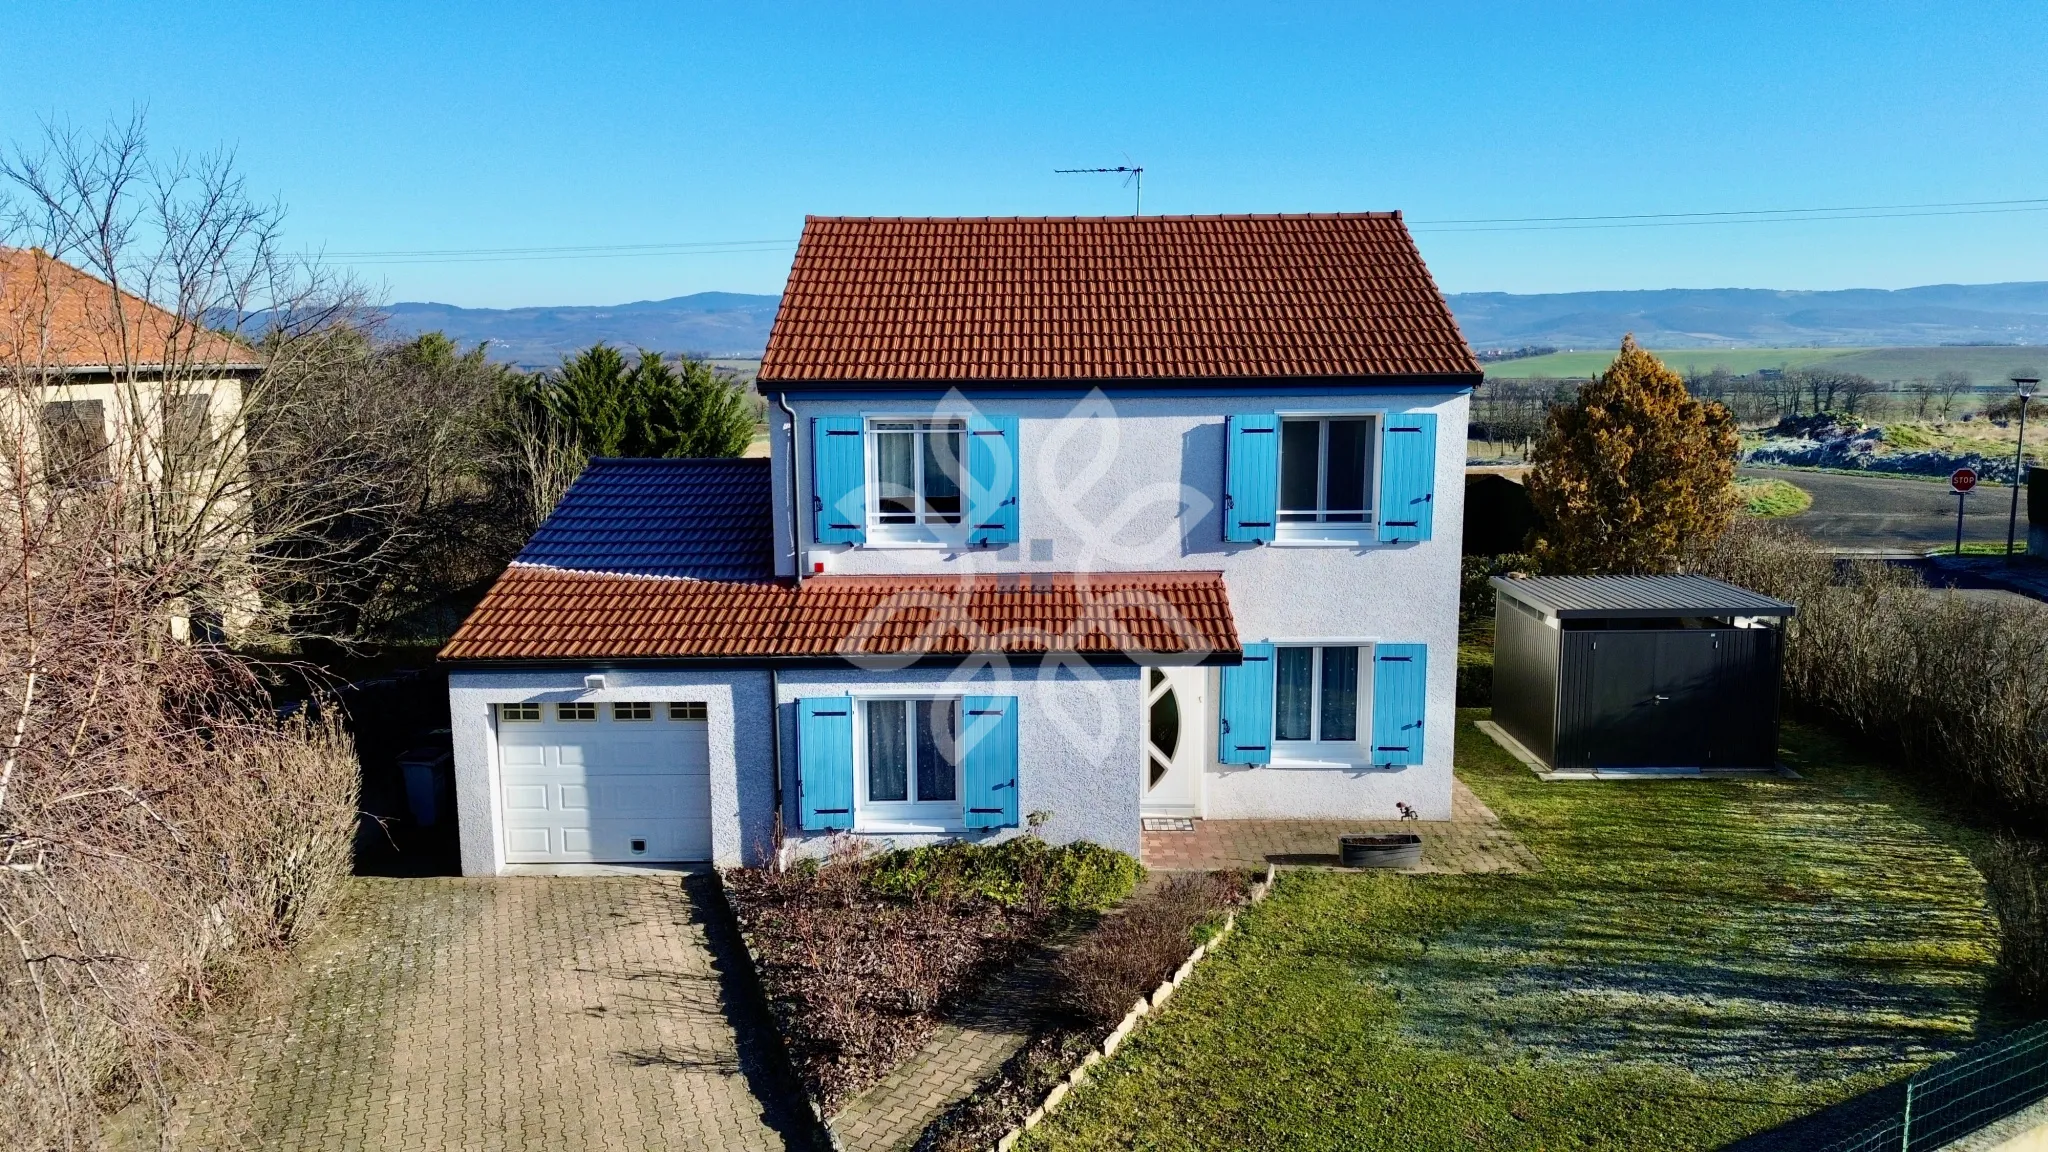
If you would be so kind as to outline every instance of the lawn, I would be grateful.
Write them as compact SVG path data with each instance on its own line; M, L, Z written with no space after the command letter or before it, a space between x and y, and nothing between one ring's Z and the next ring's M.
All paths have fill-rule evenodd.
M1458 772L1541 857L1543 870L1519 876L1419 876L1291 872L1165 1011L1024 1143L1024 1148L1605 1149L1715 1147L1857 1093L1972 1041L1993 966L1993 925L1964 849L1974 841L1915 791L1815 731L1790 729L1784 756L1802 780L1542 784L1471 726L1483 710L1460 714Z

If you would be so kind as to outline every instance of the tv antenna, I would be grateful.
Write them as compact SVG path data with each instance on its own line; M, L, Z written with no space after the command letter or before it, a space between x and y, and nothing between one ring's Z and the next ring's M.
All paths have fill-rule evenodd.
M1135 186L1134 216L1142 214L1142 182L1143 166L1121 166L1055 170L1055 174L1125 174L1125 186Z

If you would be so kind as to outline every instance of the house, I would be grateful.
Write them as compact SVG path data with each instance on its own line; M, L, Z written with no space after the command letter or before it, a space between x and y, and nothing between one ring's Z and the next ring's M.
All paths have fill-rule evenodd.
M1449 818L1464 435L1468 397L1481 374L1398 214L1028 219L808 219L758 379L770 403L771 460L595 462L447 646L464 872L579 861L760 861L777 850L814 855L844 835L897 844L1011 835L1028 826L1055 841L1085 838L1136 854L1146 817L1380 819L1406 803L1426 819Z
M3 424L8 443L21 443L47 492L62 493L120 482L147 489L148 498L125 501L132 515L153 518L152 536L186 538L188 525L231 522L223 502L243 498L239 430L246 388L264 367L253 348L84 272L38 249L0 248L0 394L9 404ZM169 621L174 635L185 636L201 609L187 605ZM218 617L220 610L228 605L204 608L206 618Z

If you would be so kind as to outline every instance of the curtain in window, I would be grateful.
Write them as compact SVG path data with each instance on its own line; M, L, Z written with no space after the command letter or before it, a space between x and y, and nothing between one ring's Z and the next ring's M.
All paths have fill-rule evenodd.
M1276 656L1275 739L1305 741L1311 739L1311 701L1313 690L1313 648L1279 648Z
M1362 522L1367 506L1367 460L1369 452L1369 422L1364 419L1333 419L1328 422L1328 466L1325 503L1328 521Z
M1318 493L1321 470L1320 422L1313 420L1288 420L1282 422L1279 505L1283 520L1313 520L1319 504Z
M1320 739L1324 741L1351 741L1356 739L1358 666L1358 649L1354 647L1332 647L1321 649L1323 662L1320 707Z
M867 720L868 801L904 801L909 799L907 788L906 701L867 701Z
M922 801L952 801L956 799L956 767L959 757L959 742L956 701L920 701L917 705L917 798Z
M914 522L916 494L915 457L917 436L914 432L879 432L875 437L876 454L877 506L885 522Z

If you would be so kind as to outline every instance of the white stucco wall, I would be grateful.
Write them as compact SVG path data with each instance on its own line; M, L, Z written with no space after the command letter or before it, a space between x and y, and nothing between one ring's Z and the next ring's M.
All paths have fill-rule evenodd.
M1015 695L1018 699L1019 817L1042 811L1051 815L1039 833L1053 843L1088 840L1135 855L1139 852L1138 793L1142 747L1140 670L1134 667L1096 669L1047 667L1028 662L1000 670L981 668L965 674L939 670L800 669L778 674L786 759L794 766L793 702L802 697L853 694ZM805 834L798 829L794 784L787 789L789 840L799 855L827 851L831 834ZM862 837L878 846L915 845L941 838L936 836Z
M464 875L492 875L502 870L504 854L493 801L498 794L494 704L531 701L549 703L586 700L594 702L700 700L707 702L713 855L720 867L760 862L770 850L773 787L767 672L748 669L716 670L592 667L566 670L455 670L450 673L449 686L462 866ZM586 691L583 677L590 672L604 672L608 684L603 690Z
M1460 391L1346 393L1026 398L976 395L971 401L990 413L1016 415L1020 421L1020 543L994 550L818 545L811 540L809 418L820 415L950 415L964 412L968 399L811 400L793 396L799 452L798 527L802 552L830 551L830 574L882 574L1008 571L1220 570L1224 573L1240 637L1244 641L1422 642L1430 648L1425 764L1399 769L1210 766L1203 814L1212 817L1393 817L1396 800L1411 804L1425 820L1449 818L1455 717L1456 621L1463 510L1464 439L1469 399ZM1439 419L1432 538L1424 542L1313 547L1227 543L1221 537L1225 418L1233 413L1286 412L1434 412ZM779 548L787 572L789 420L770 404Z

